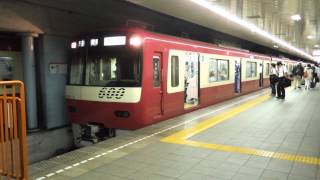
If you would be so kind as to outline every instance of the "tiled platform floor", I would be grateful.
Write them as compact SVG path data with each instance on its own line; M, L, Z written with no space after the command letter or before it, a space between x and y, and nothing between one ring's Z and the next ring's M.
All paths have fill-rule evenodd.
M190 127L211 117L208 113L213 112L214 116L228 109L222 109L231 104L240 103L245 99L258 94L267 92L262 91L191 113L145 128L135 131L121 131L117 137L89 147L83 148L30 166L31 179L87 179L91 180L100 179L146 179L150 180L167 179L241 179L245 180L258 179L320 180L320 174L318 166L294 161L290 161L238 153L234 153L176 144L166 143L159 141L163 138ZM311 91L297 90L290 90L285 101L272 98L219 124L205 130L191 137L190 140L264 150L315 157L319 157L320 147L320 89L310 90ZM156 132L193 119L193 121L160 133ZM95 157L91 161L90 157Z

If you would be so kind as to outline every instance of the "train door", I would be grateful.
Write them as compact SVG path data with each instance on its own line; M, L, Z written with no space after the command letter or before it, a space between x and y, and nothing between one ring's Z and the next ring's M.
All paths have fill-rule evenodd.
M263 62L260 62L259 65L259 87L263 87Z
M235 76L234 91L236 93L240 93L241 91L241 59L236 59L235 62Z
M155 118L156 118L163 115L163 95L162 70L162 55L159 53L154 53L153 58L153 89L152 98L154 103L153 104L153 113Z
M185 63L184 80L184 90L185 94L184 99L184 108L186 109L194 107L198 105L199 103L199 54L197 53L188 53L190 52L186 53Z

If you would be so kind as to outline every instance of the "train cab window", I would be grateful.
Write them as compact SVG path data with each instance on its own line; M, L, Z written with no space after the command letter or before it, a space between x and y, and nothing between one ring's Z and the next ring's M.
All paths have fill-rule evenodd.
M174 87L178 87L179 85L179 57L177 56L171 56L171 86Z
M247 61L246 64L246 77L249 78L253 78L257 76L257 64L258 63L254 62Z
M218 60L218 81L224 81L229 80L229 61L227 60Z
M117 62L116 58L96 58L98 59L93 59L87 63L87 80L86 84L103 86L108 80L116 80L117 76Z
M69 84L75 85L79 85L82 84L83 75L83 71L85 55L84 51L81 49L77 49L76 51L75 49L73 53L72 51L72 56L70 64L69 82Z
M141 73L142 75L141 54L140 56L141 51L134 51L121 47L90 47L88 50L88 56L86 60L85 73L85 85L90 86L115 87L137 87L141 86Z
M154 56L153 59L153 86L155 87L159 87L160 85L160 60L158 56Z

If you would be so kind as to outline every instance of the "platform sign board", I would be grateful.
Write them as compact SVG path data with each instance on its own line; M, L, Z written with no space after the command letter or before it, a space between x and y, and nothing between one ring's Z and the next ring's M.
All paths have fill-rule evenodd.
M49 70L50 74L66 74L67 72L67 64L61 63L53 63L49 64Z

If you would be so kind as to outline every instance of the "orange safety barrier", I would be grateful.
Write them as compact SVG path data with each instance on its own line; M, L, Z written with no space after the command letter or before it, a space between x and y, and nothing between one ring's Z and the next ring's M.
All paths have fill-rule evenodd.
M0 96L0 179L4 178L4 179L8 180L13 179L28 179L28 164L27 157L26 134L26 121L25 98L25 93L24 84L20 81L0 81L0 89L1 87Z

